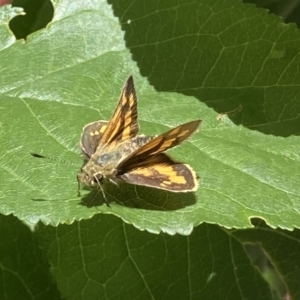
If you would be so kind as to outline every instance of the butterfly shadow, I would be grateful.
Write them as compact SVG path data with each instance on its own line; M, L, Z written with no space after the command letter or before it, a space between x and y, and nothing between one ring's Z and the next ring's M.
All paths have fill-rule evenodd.
M196 201L195 193L187 193L183 192L179 193L174 193L162 190L141 186L131 185L124 183L117 186L111 184L105 186L105 193L112 210L115 203L126 207L150 210L163 211L172 211L181 209L187 206L195 205ZM89 193L81 198L81 204L88 207L94 207L104 205L105 203L101 190L97 189L94 189Z

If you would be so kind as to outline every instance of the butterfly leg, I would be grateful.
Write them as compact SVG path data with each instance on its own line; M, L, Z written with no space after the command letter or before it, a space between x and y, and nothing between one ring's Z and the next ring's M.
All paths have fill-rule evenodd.
M117 182L110 178L109 181L110 182L119 187L119 186L118 182Z
M77 178L78 183L77 192L77 197L81 197L80 188L80 182Z

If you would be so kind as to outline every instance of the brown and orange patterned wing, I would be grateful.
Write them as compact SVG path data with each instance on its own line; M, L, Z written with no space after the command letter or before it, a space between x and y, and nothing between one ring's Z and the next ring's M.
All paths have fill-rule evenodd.
M174 161L164 153L162 153L152 157L144 162L141 166L119 176L121 178L128 183L166 190L173 192L188 192L197 190L198 186L198 182L196 174L192 168L188 165L180 163Z
M108 122L109 121L97 121L88 124L84 126L80 142L80 146L85 155L89 158L94 154L99 144L99 140L100 140L107 126Z
M103 149L104 148L114 148L116 144L131 138L135 136L138 132L139 128L137 118L137 99L132 76L130 76L127 80L121 94L119 101L115 110L105 129L98 142L98 146Z
M144 145L142 146L127 157L118 165L118 169L128 171L140 165L140 163L148 159L152 156L156 155L165 151L168 149L173 147L179 144L190 136L194 132L196 131L200 124L202 120L196 120L181 125L170 130L154 138Z

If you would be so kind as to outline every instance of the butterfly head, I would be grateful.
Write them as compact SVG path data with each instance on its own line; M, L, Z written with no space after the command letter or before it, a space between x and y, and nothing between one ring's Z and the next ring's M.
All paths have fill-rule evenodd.
M89 187L93 187L97 185L101 185L102 182L104 177L103 174L97 170L93 169L95 168L90 168L87 164L85 167L81 168L80 172L77 174L77 178L78 182L80 182Z
M99 165L97 166L93 161L89 161L86 165L82 167L80 171L77 175L78 187L78 195L80 195L80 183L82 183L86 186L89 187L93 187L97 186L101 191L103 195L103 198L108 207L109 206L110 206L103 189L102 184L103 179L105 178L102 168L101 167L99 171Z

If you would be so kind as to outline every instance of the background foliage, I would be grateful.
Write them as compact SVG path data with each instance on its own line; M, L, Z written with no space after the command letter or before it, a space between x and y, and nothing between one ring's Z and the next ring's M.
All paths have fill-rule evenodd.
M45 3L34 24L25 29L15 20L10 25L16 36L27 40L16 40L9 28L9 21L22 10L7 5L0 9L0 117L0 175L1 269L0 289L8 299L58 299L135 299L278 299L299 297L299 230L289 231L300 226L299 211L299 103L298 99L299 31L293 24L286 25L277 17L260 8L235 0L225 1L184 1L179 5L171 1L134 2L130 1L90 1L75 5L71 0L53 1L53 10ZM101 199L91 208L86 207L92 196L86 190L82 199L76 197L76 174L82 163L78 143L83 125L92 121L109 118L116 104L121 88L129 74L134 75L139 102L139 119L142 133L152 135L193 119L203 118L203 126L190 140L171 152L173 156L192 165L200 178L200 189L194 194L173 194L135 186L105 187L112 208L102 205ZM53 16L53 20L47 27L30 35L25 34L41 27L42 15ZM56 161L33 159L29 154L30 150L55 157Z

